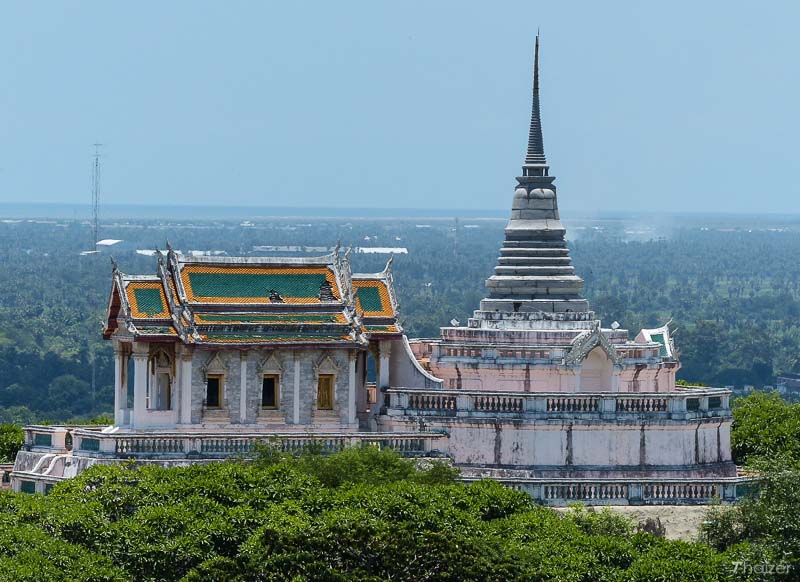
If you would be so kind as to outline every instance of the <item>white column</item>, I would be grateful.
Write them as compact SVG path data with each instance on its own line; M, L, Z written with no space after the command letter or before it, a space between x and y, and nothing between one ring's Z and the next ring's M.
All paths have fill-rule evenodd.
M240 353L240 407L239 414L241 423L247 423L247 358L248 354L246 350Z
M377 386L378 390L389 386L389 360L391 345L388 341L380 341L379 344L378 380Z
M348 359L349 366L348 389L348 423L352 425L357 422L356 415L356 397L355 374L356 354L354 351L350 351Z
M294 352L294 365L293 388L293 424L300 424L300 363L299 352Z
M134 394L133 411L131 421L131 425L136 428L145 425L146 406L147 371L149 348L149 344L134 343L132 358L134 363Z
M179 359L180 367L180 381L179 385L180 395L180 424L191 424L192 402L192 353L188 348L184 347Z
M127 398L123 399L123 374L124 370L123 359L124 354L121 346L119 342L114 340L114 372L115 376L114 381L114 424L118 426L123 425L125 421L124 416L124 409L127 405Z

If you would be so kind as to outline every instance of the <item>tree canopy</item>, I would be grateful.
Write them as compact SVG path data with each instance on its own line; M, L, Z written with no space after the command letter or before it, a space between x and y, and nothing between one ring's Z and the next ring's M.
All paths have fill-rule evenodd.
M564 513L536 506L528 495L489 480L467 485L455 484L453 471L437 463L420 469L394 453L365 446L326 456L311 452L295 458L266 448L253 463L226 462L180 468L95 466L71 480L57 484L49 495L0 494L0 580L143 581L380 581L387 580L484 581L729 580L732 556L700 543L671 541L635 531L630 522L616 514L578 509Z

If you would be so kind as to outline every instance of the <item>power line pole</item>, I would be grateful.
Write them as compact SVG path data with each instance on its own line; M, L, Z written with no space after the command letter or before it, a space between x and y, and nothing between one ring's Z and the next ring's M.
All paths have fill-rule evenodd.
M104 144L98 143L93 144L95 149L93 157L92 188L92 198L93 228L92 232L94 240L90 248L96 251L99 238L99 202L100 180L100 160L101 156L99 148Z

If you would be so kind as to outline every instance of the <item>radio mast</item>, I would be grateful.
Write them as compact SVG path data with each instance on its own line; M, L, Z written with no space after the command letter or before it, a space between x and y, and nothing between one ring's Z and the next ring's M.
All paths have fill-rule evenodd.
M100 180L100 160L101 156L99 148L104 144L98 143L93 144L95 149L93 157L92 188L92 215L93 219L92 228L93 242L90 248L93 250L97 250L97 242L100 240L99 235L99 202Z

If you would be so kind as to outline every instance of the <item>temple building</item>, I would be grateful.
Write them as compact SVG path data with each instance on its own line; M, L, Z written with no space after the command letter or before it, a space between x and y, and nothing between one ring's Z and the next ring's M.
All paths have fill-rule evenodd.
M387 374L390 345L403 339L391 275L391 261L383 272L374 274L351 274L348 255L333 254L317 258L254 259L180 256L170 248L165 257L160 255L156 276L128 276L115 269L104 337L115 344L115 425L135 429L180 427L210 429L250 426L262 429L357 431L370 405L366 383L367 354L375 354L382 378Z
M447 459L461 469L464 481L490 477L526 491L543 503L558 505L573 501L626 504L705 503L714 498L733 501L742 482L731 459L729 390L676 386L679 358L668 325L639 331L634 339L616 324L604 328L581 293L583 282L572 266L559 213L555 181L545 156L539 98L539 46L537 37L534 61L533 102L527 150L514 192L511 213L496 268L486 281L486 296L465 326L443 327L439 338L407 340L400 321L390 261L381 273L352 274L348 252L313 258L248 258L186 257L170 249L159 257L155 276L125 275L114 265L104 337L113 343L115 354L114 425L105 428L27 426L25 449L19 453L11 478L16 491L40 492L94 464L126 460L173 465L222 459L252 451L256 443L269 441L290 452L314 441L328 451L363 444L393 448L405 455Z

